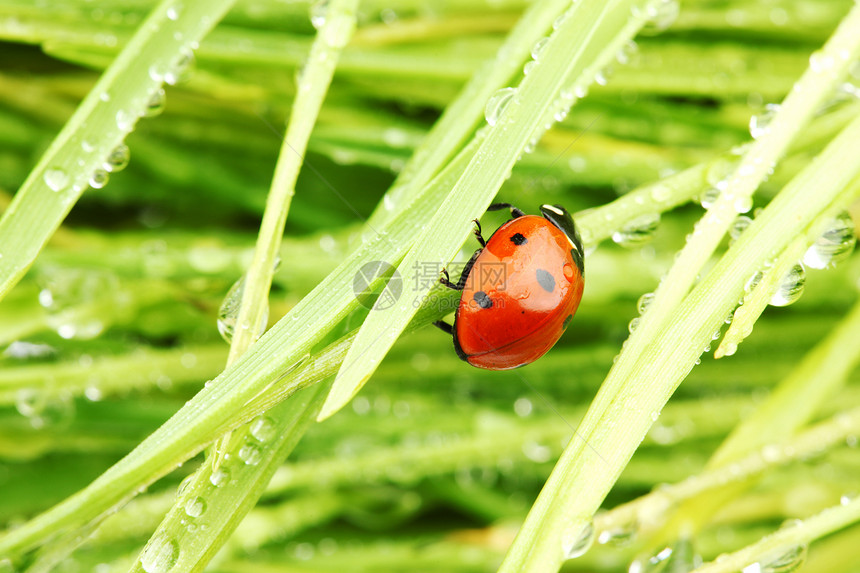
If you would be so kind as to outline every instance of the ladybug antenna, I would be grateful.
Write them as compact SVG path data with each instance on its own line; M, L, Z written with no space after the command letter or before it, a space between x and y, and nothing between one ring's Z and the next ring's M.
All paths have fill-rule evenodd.
M523 211L514 206L509 203L495 203L490 205L487 209L487 211L496 211L504 209L509 209L511 214L512 218L518 218L525 215Z
M566 235L572 247L571 252L572 256L580 271L584 276L584 251L582 246L582 242L571 215L565 208L559 205L553 205L545 204L540 207L541 214Z

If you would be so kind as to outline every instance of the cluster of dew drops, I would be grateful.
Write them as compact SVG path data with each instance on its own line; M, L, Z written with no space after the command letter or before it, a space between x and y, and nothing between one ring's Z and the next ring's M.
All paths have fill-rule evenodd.
M194 51L197 47L197 42L188 42L179 49L178 54L170 64L156 63L149 68L148 75L156 84L142 101L137 102L133 109L118 109L113 120L118 133L125 134L131 132L140 117L153 117L158 115L164 110L166 95L162 84L175 85L188 79L194 62ZM111 174L122 170L128 165L130 157L129 147L122 141L105 156L100 165L91 172L85 181L73 181L73 177L61 166L48 167L43 173L43 182L51 190L58 193L71 189L76 193L83 191L86 186L95 189L100 189L107 185ZM77 161L77 167L84 167L90 163L89 156L99 148L96 142L85 139L80 141L80 155ZM183 5L176 3L167 8L166 16L169 21L178 20ZM98 95L100 102L106 103L111 101L111 94L106 91ZM181 41L181 32L177 31L173 36L177 41Z

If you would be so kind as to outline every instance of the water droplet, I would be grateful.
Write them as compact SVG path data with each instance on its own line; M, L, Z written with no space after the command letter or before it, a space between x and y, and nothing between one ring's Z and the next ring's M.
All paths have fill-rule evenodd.
M310 6L310 19L312 24L315 29L319 30L325 23L328 10L329 0L318 0Z
M729 230L729 234L732 241L737 240L740 236L752 223L752 219L747 216L741 215L736 218L733 222Z
M130 111L121 109L116 112L115 117L117 128L123 132L128 132L132 130L138 118L137 113Z
M633 219L620 230L612 233L612 240L616 243L624 247L635 247L640 246L650 241L653 237L659 225L660 219L659 213L641 215Z
M523 68L523 73L524 75L528 75L532 70L537 63L537 62L533 60L529 60L531 61L526 62Z
M639 46L634 40L628 40L619 50L616 55L616 60L619 64L626 65L628 64L633 65L637 65L639 58Z
M847 258L852 253L856 243L856 239L854 222L848 214L843 212L832 220L825 231L809 248L803 258L803 262L806 266L817 269L823 269L834 266L841 261Z
M178 19L182 11L183 7L182 3L176 3L167 8L166 15L168 19L174 21Z
M790 269L782 279L778 288L768 303L773 306L787 306L797 301L801 296L803 292L806 279L806 274L802 265L797 264Z
M70 182L68 174L62 168L56 167L54 168L50 168L45 171L43 178L46 185L54 192L59 192L67 188Z
M742 569L742 573L790 573L799 569L806 559L807 549L807 545L798 545L788 548L773 552L766 555L758 561L747 566Z
M262 459L262 451L257 445L249 443L245 443L240 449L238 453L239 458L247 465L255 466L259 464Z
M218 329L223 338L229 343L232 339L237 324L242 298L244 294L245 276L237 280L228 292L224 299L219 310L217 322ZM255 331L257 337L261 336L265 331L268 321L268 304L266 304L266 308ZM251 325L240 325L244 329Z
M527 417L532 413L533 409L533 404L531 400L525 397L519 397L515 402L513 407L515 412L517 416L522 417Z
M752 198L747 195L736 197L733 206L737 213L746 213L750 211L752 207L753 203Z
M130 152L128 146L121 142L107 157L103 165L104 169L110 172L115 172L120 171L127 166L130 158Z
M221 487L225 485L229 482L230 478L230 471L223 467L219 467L219 468L212 472L209 478L211 484L216 487Z
M639 324L640 324L641 320L638 316L634 318L629 321L628 326L628 330L631 334L635 331Z
M159 115L164 109L166 98L166 94L164 88L158 88L153 93L148 102L144 112L144 117L151 117Z
M767 104L763 112L750 118L749 129L751 135L755 140L770 132L770 125L780 108L780 104Z
M171 569L176 563L179 556L179 547L175 540L169 539L165 534L161 533L151 539L140 555L140 562L143 569L148 573L165 573Z
M47 310L46 323L62 337L68 339L91 339L101 334L110 318L118 315L122 305L123 294L119 286L119 280L112 273L94 270L53 268L43 272L37 280L41 288L38 298L40 305Z
M96 169L91 176L88 182L91 187L95 189L100 189L104 187L107 183L109 179L109 174L106 170L102 169Z
M566 559L572 559L581 556L586 553L593 543L595 539L595 531L593 521L589 520L581 520L562 535L562 549Z
M202 497L196 496L187 500L184 507L185 512L189 517L196 518L201 516L205 512L206 506L205 500Z
M180 499L189 486L195 481L196 474L189 474L182 480L177 488L176 495L176 499Z
M249 429L249 434L262 443L271 439L274 435L276 429L273 422L269 417L261 416L251 422Z
M531 51L532 58L536 61L538 61L546 48L549 40L547 36L537 41L534 45Z
M183 46L179 51L178 55L170 67L163 75L164 82L170 85L174 85L188 80L191 74L194 62L194 54L191 48L187 46Z
M758 270L747 280L744 287L744 291L748 294L752 292L758 285L761 281L763 277L763 272L760 270Z
M700 198L700 202L703 208L708 209L712 208L715 203L719 199L721 192L717 187L713 187L708 189L702 194Z
M651 292L643 294L638 300L637 307L640 315L645 313L648 308L655 298L655 294Z
M660 0L656 2L649 3L644 6L634 4L632 8L633 16L646 20L641 30L641 34L657 34L666 30L676 21L680 10L680 4L678 0Z
M501 117L510 102L514 97L517 92L516 88L508 87L496 91L488 100L485 109L485 118L490 126L495 126Z
M813 72L820 73L831 70L835 67L835 61L833 57L822 51L816 51L811 54L809 58L809 63L810 67Z
M601 545L608 544L618 547L624 547L629 545L634 541L639 528L638 523L632 521L628 523L618 525L612 528L601 531L597 538L597 542Z

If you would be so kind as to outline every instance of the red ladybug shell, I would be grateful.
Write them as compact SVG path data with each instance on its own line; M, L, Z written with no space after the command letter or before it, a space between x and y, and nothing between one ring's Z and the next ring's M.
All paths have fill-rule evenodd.
M559 339L579 305L584 287L583 275L574 257L575 247L564 232L544 217L525 215L508 221L495 232L484 247L475 254L455 317L453 330L455 347L461 358L476 367L494 370L512 369L535 361L548 351Z

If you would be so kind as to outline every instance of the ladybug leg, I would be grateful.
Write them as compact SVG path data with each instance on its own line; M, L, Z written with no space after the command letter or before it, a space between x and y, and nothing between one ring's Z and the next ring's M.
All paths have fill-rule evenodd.
M452 283L447 269L442 269L441 273L445 276L439 278L439 282L448 288L454 290L459 290L457 291L463 290L463 286L459 284Z
M432 324L449 335L453 335L453 326L441 320L436 321Z
M514 206L509 203L497 203L490 205L487 209L487 211L495 211L505 209L510 209L511 215L513 219L526 215L523 211Z
M474 233L482 248L486 246L486 242L482 235L482 228L480 223L477 218L473 220L476 226Z

